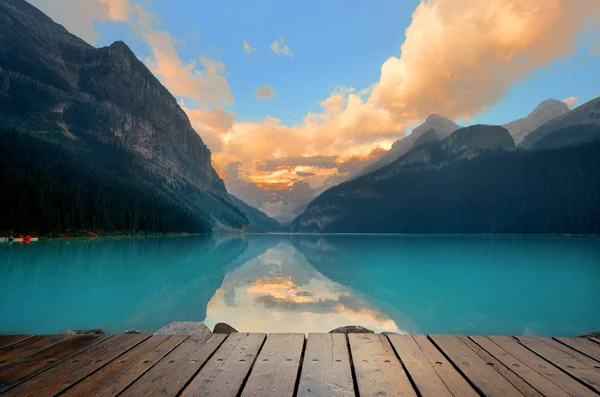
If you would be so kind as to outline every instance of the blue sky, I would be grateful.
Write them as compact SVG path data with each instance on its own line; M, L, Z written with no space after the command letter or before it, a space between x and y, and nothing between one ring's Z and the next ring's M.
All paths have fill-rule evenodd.
M197 2L186 0L170 0L168 6L163 1L153 0L144 3L147 10L160 17L163 27L182 42L177 48L182 59L196 59L201 55L208 55L223 62L227 68L227 75L235 100L234 110L239 121L258 121L269 115L279 118L287 124L298 123L307 112L319 110L318 102L328 97L333 87L337 85L365 88L377 80L382 63L391 55L397 54L404 39L404 31L418 2L382 0L377 8L364 1L329 0L320 2L283 2L274 0L245 2L228 0L217 2ZM125 26L112 23L96 23L99 38L96 45L107 45L119 39L127 42L141 59L148 55L148 48ZM253 96L256 87L263 84L274 85L277 96L275 100L261 101ZM276 56L268 46L282 36L291 49L294 57ZM257 51L247 55L241 48L245 40Z
M300 180L317 187L338 171L335 166L321 164L318 156L332 157L343 162L354 156L359 167L373 149L388 148L432 112L451 118L461 124L503 124L528 115L542 100L577 97L577 106L600 95L600 0L378 0L374 2L354 0L254 1L140 0L29 0L77 35L100 47L123 40L182 104L193 126L211 150L214 163L223 170L237 163L235 177L261 186L290 188ZM267 100L256 97L257 88L266 85L273 87L275 96ZM270 48L280 37L289 48L289 57ZM264 166L271 159L286 166L266 172ZM244 52L243 42L254 48L251 53Z
M280 119L287 124L297 123L309 112L318 112L320 108L318 102L328 97L335 85L365 88L378 80L382 63L391 56L398 56L414 11L419 1L380 0L375 7L373 2L338 0L295 2L284 2L272 0L204 2L185 0L149 0L142 3L144 8L160 18L160 28L169 31L178 41L177 50L182 59L189 60L207 55L224 63L235 104L227 109L236 112L236 121L258 121L269 115ZM589 49L580 47L576 55L535 70L529 78L512 86L506 96L489 110L474 117L473 123L503 123L524 116L541 101L552 97L560 100L573 96L579 97L579 104L600 94L600 61L600 57L591 55ZM142 59L148 56L148 47L124 24L95 22L99 37L95 45L107 45L116 40L125 40ZM293 52L293 57L277 56L269 49L269 45L282 35ZM277 98L270 100L260 100L253 95L256 87L263 84L273 85ZM245 40L257 51L247 55L241 48Z

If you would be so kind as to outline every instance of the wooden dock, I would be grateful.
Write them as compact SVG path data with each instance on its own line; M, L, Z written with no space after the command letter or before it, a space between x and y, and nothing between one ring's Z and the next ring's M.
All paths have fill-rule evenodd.
M269 334L233 333L201 336L102 335L69 336L59 335L26 335L0 336L0 396L77 396L88 397L133 396L370 396L460 396L600 396L600 339L493 336L365 334Z

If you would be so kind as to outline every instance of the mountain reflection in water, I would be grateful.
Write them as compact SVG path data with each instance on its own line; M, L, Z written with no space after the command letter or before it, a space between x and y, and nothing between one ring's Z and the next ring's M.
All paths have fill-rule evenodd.
M363 296L349 288L330 280L317 271L293 245L290 241L283 240L278 242L263 253L241 265L225 276L222 284L208 304L206 324L212 327L218 322L226 322L246 332L327 332L338 327L351 324L358 324L378 332L400 332L395 322L388 316L380 311Z
M240 331L255 332L325 332L342 325L359 325L378 331L421 333L573 335L600 329L597 304L600 300L600 239L579 237L441 236L381 235L214 235L194 237L46 240L27 246L0 244L0 334L36 333L40 334L55 333L68 328L85 329L100 328L109 333L119 333L131 328L150 333L173 321L204 321L211 327L218 322L227 322Z

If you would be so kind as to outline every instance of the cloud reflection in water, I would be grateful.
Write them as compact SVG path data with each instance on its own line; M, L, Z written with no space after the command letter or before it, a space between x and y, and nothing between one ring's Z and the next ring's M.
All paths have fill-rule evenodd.
M360 325L378 332L402 332L391 318L377 309L360 294L347 287L332 281L316 270L296 248L288 241L283 240L256 257L246 262L226 275L221 286L208 303L206 323L211 328L218 322L226 322L243 332L327 332L337 327L347 325Z

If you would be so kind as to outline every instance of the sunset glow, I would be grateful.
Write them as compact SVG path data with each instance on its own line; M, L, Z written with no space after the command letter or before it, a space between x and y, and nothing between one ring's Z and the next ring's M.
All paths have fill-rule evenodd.
M292 190L295 184L307 182L313 194L360 172L375 155L381 156L397 140L403 137L432 112L451 119L470 121L480 116L498 125L523 116L516 108L510 116L495 111L494 107L516 86L536 76L539 69L583 51L595 51L600 36L597 24L589 23L600 16L600 3L596 0L448 0L412 1L389 13L398 13L398 22L385 20L390 33L385 38L370 36L351 53L366 54L375 47L377 62L358 56L353 64L335 62L337 42L324 30L316 29L304 44L305 28L300 35L283 23L272 31L235 30L236 44L221 43L218 50L199 39L206 32L201 23L194 23L195 36L184 35L170 20L176 12L181 17L194 7L184 0L176 0L164 21L155 4L130 0L86 0L71 4L74 0L55 0L64 7L51 7L43 0L31 1L92 42L103 39L113 24L123 25L135 40L138 56L179 101L197 132L211 150L213 162L230 190L247 200L256 197L256 190L279 191ZM336 164L354 164L352 170L306 163L300 159L314 156L331 156ZM363 16L377 11L365 4L347 21L359 25L366 21ZM318 76L330 85L325 90L322 83L310 91L312 96L304 95L302 87ZM264 166L270 160L287 160L287 167L265 171ZM563 96L569 104L581 93L565 92ZM366 62L373 67L360 73L358 66ZM310 47L314 46L320 57L312 58ZM323 78L317 65L328 71ZM208 29L212 40L221 41ZM258 22L265 15L255 15Z

